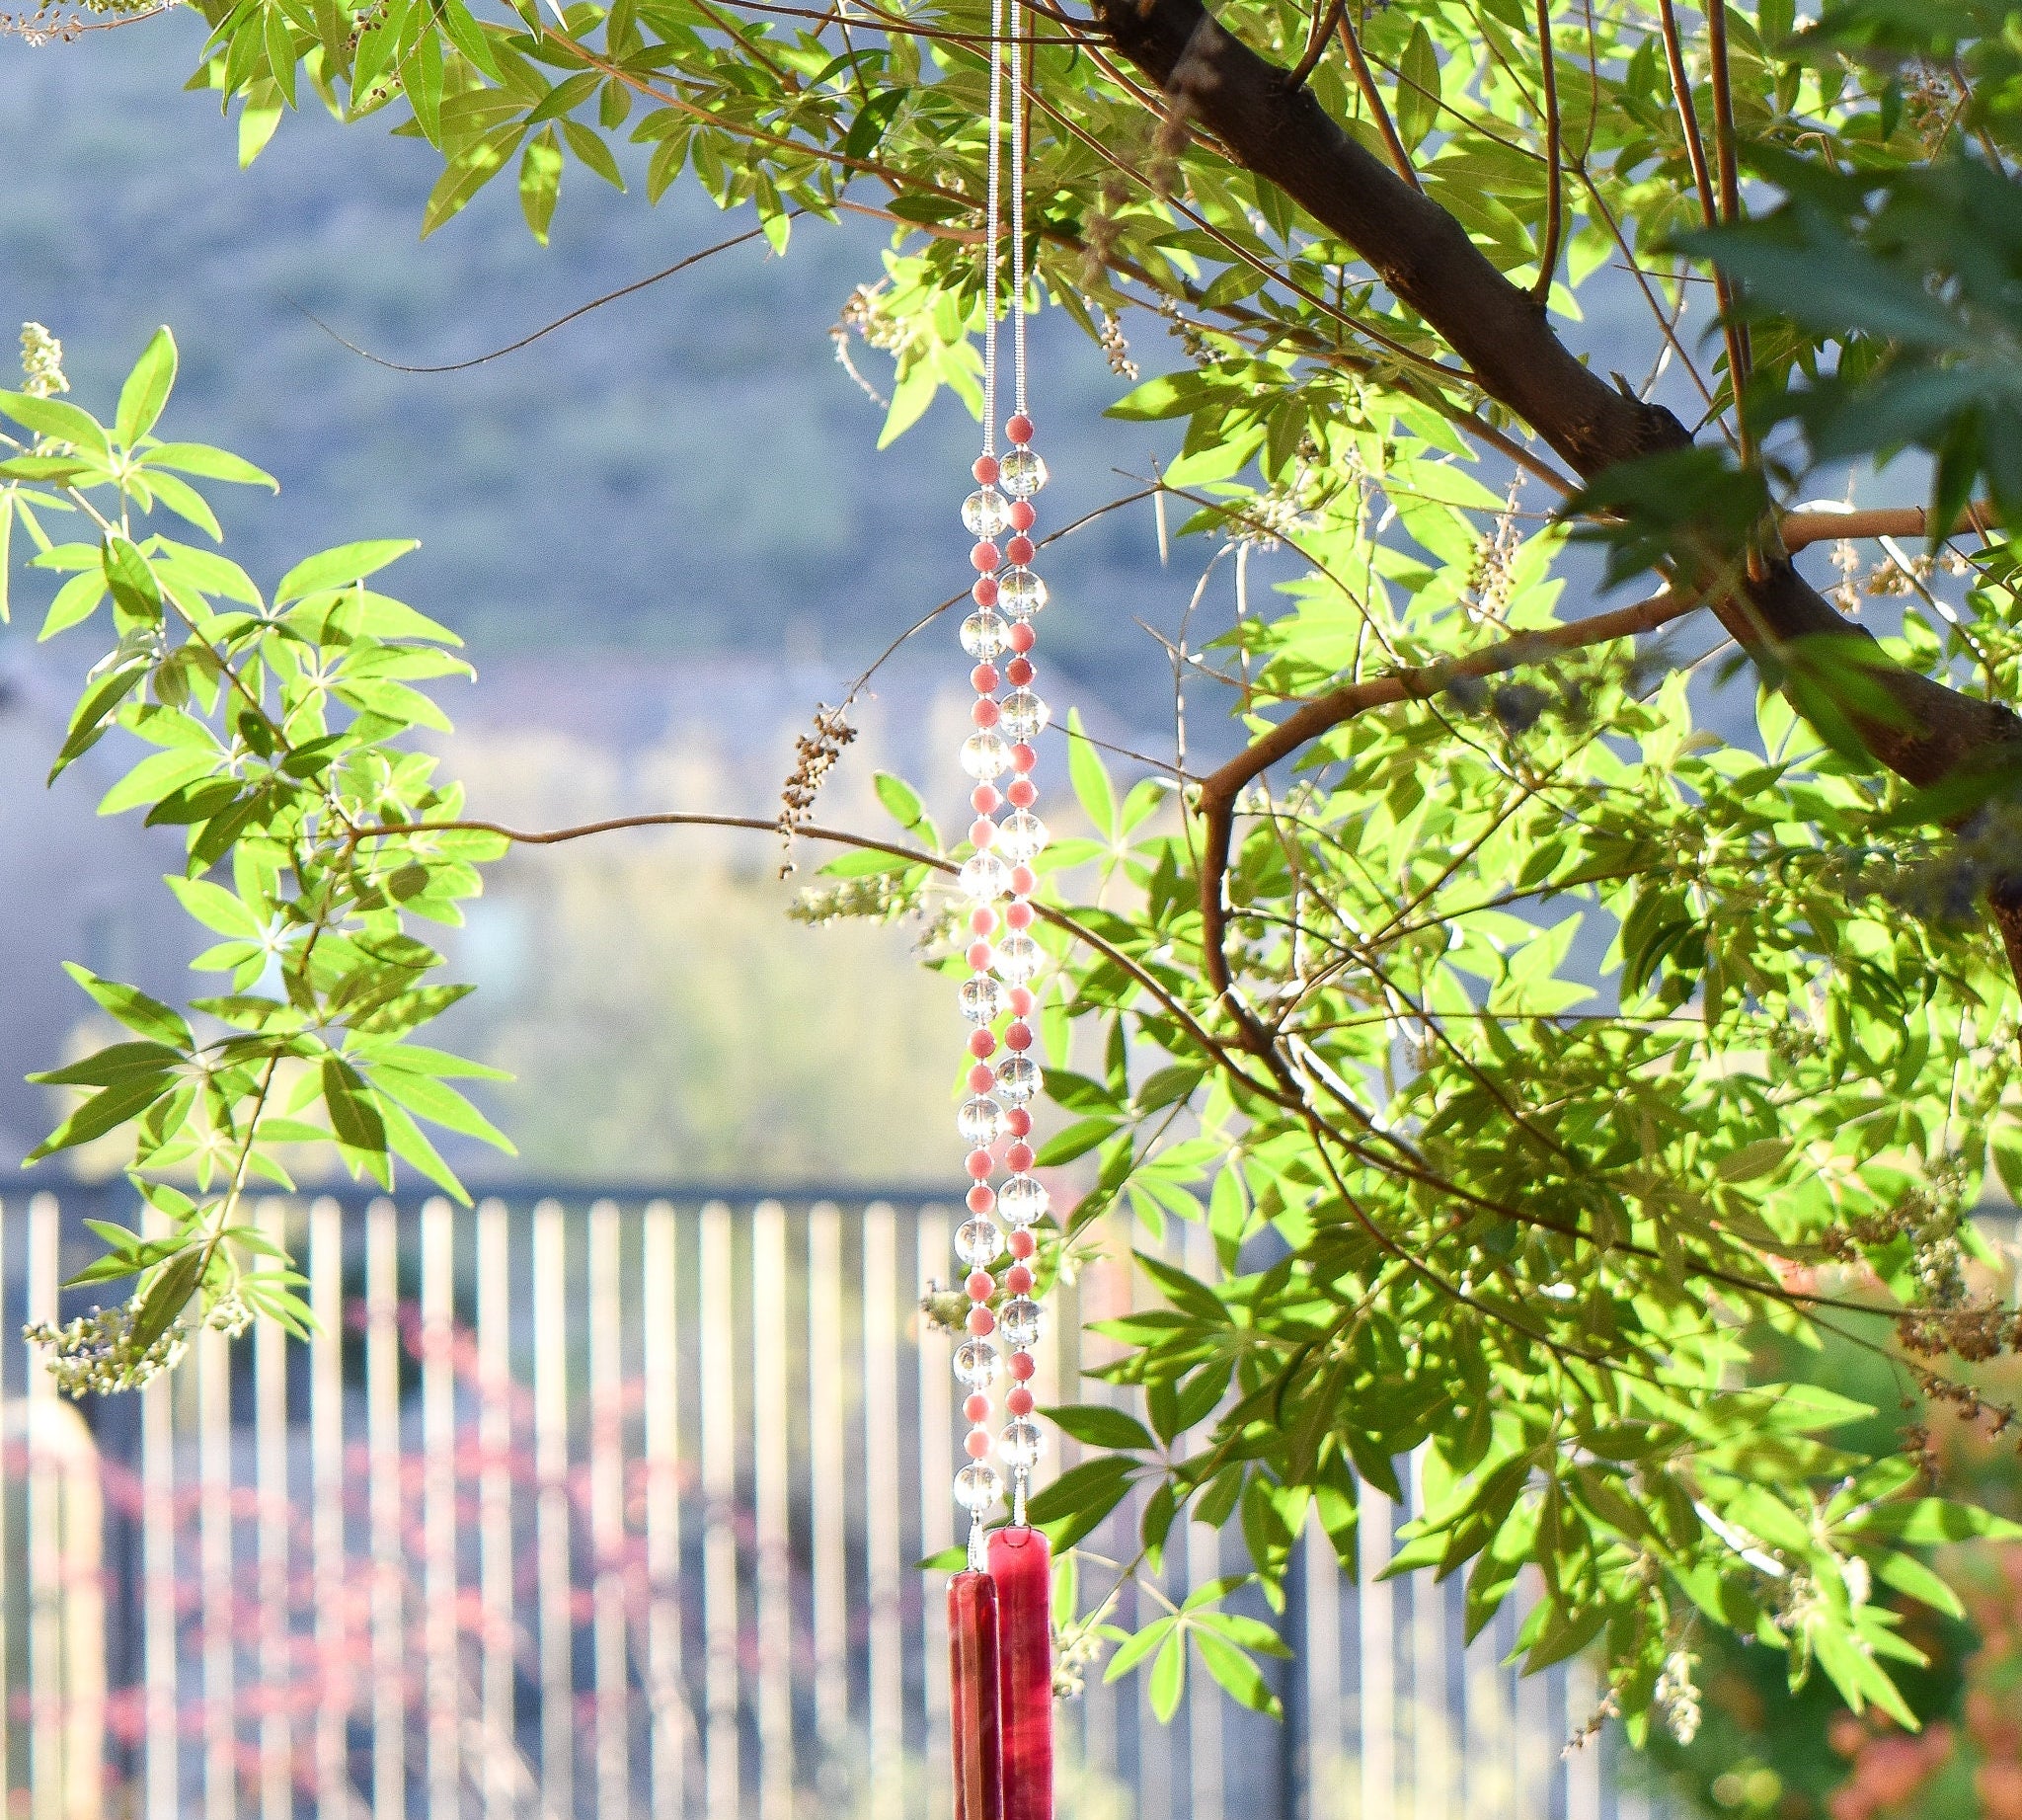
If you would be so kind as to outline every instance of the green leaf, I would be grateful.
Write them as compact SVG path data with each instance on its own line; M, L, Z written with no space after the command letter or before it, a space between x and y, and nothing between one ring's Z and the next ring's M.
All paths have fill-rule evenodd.
M290 570L282 579L273 595L277 605L321 592L348 587L380 570L420 546L417 539L386 539L355 542L329 549L307 558Z
M206 1247L201 1244L192 1244L162 1265L146 1289L129 1332L133 1345L144 1349L167 1332L183 1311L201 1281L207 1265Z
M180 1014L134 988L100 978L76 963L64 963L65 971L110 1014L137 1034L189 1053L194 1049L194 1039L188 1024Z
M1154 1444L1151 1436L1140 1423L1124 1411L1101 1405L1063 1405L1046 1409L1044 1413L1062 1431L1087 1445L1109 1449L1129 1449L1150 1450Z
M20 393L0 392L0 412L42 437L63 441L103 458L110 458L111 446L103 429L85 410L60 400Z
M911 831L924 819L924 808L918 793L905 781L893 773L879 771L874 774L874 786L880 802L886 810L904 830Z
M552 125L527 140L521 154L518 190L523 215L535 239L543 246L548 244L550 224L558 198L564 160Z
M233 484L262 485L277 493L279 483L267 472L227 451L199 443L175 442L158 444L140 455L142 465L153 468L165 468Z
M1282 1715L1281 1701L1269 1686L1259 1666L1247 1653L1209 1628L1198 1626L1193 1629L1193 1640L1205 1667L1221 1687L1246 1707L1278 1717Z
M1415 152L1438 124L1440 113L1441 75L1439 59L1423 21L1415 21L1399 66L1394 122L1407 150Z
M1148 1679L1147 1693L1152 1711L1161 1723L1169 1723L1178 1708L1185 1692L1187 1657L1185 1633L1176 1626L1159 1648Z
M339 1056L326 1054L319 1065L322 1093L336 1140L353 1150L382 1154L387 1148L385 1123L368 1087L356 1070Z
M56 1152L99 1138L143 1113L180 1083L176 1072L164 1071L136 1072L99 1090L60 1123L50 1136L29 1152L26 1161L31 1164Z
M1068 717L1068 759L1070 779L1077 798L1099 834L1106 840L1116 840L1118 816L1115 794L1106 769L1096 750L1086 737L1078 708L1071 708Z
M122 443L131 446L150 431L159 418L175 383L178 367L177 346L168 326L158 328L121 387L115 432Z
M105 577L117 607L130 617L148 625L159 621L162 613L162 597L159 584L146 560L132 543L123 537L113 535L106 540L102 561Z

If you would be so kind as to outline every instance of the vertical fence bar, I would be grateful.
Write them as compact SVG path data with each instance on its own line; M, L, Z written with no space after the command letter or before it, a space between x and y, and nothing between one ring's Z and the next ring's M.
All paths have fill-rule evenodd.
M1493 1624L1485 1628L1467 1652L1464 1784L1468 1813L1475 1816L1496 1816L1498 1820L1528 1820L1517 1799L1513 1767L1514 1742L1511 1732L1509 1672L1502 1667L1497 1628Z
M898 1341L896 1219L893 1208L880 1202L865 1210L863 1234L864 1450L869 1624L869 1767L872 1809L880 1813L900 1812L903 1800L903 1640L900 1609L901 1512L897 1451L898 1405Z
M1191 1676L1187 1707L1191 1795L1190 1820L1224 1820L1223 1699L1219 1686L1204 1673ZM1204 1524L1185 1523L1188 1592L1221 1577L1221 1536ZM1212 1236L1205 1222L1187 1222L1181 1229L1183 1267L1198 1280L1211 1284L1219 1274ZM1288 1807L1292 1790L1283 1790Z
M703 1604L706 1662L705 1780L709 1820L730 1820L741 1810L737 1529L736 1525L737 1410L733 1330L734 1274L731 1210L719 1201L703 1208L700 1227L701 1356L700 1360L702 1485L705 1508Z
M343 1292L344 1239L342 1211L334 1199L317 1200L310 1210L309 1298L318 1327L310 1342L310 1433L312 1503L311 1538L318 1669L313 1770L318 1811L347 1812L352 1791L346 1750L347 1717L352 1701L351 1673L339 1665L350 1660L340 1596L346 1531L343 1354L346 1319ZM168 1672L173 1676L173 1639Z
M1515 1701L1517 1802L1520 1813L1550 1813L1551 1784L1557 1757L1549 1736L1547 1680L1543 1675L1516 1676ZM1526 1569L1516 1587L1521 1609L1516 1614L1519 1624L1542 1595L1541 1587L1533 1578L1534 1569Z
M791 1815L795 1769L793 1742L791 1567L788 1532L791 1464L786 1331L788 1277L785 1212L777 1202L761 1203L752 1214L751 1319L753 1418L752 1429L756 1604L755 1668L759 1753L759 1814Z
M1302 1539L1305 1557L1304 1648L1300 1665L1305 1677L1305 1781L1308 1792L1308 1820L1350 1820L1344 1793L1344 1760L1342 1722L1341 1627L1342 1578L1337 1553L1315 1511L1309 1511Z
M954 1506L950 1489L954 1470L952 1338L929 1328L918 1318L917 1374L920 1415L919 1430L920 1510L923 1554L929 1557L954 1545ZM938 1783L942 1766L949 1762L946 1604L938 1578L928 1589L923 1602L923 1631L926 1739L925 1758L928 1774ZM937 1209L921 1209L916 1226L916 1272L919 1285L945 1278L956 1269L949 1219Z
M431 1196L421 1211L421 1336L424 1465L424 1639L428 1705L426 1731L428 1820L457 1820L460 1805L459 1713L461 1702L456 1603L458 1587L456 1520L457 1480L454 1368L454 1215L448 1200Z
M642 1242L642 1313L644 1333L647 1567L650 1585L647 1667L652 1714L651 1771L651 1820L679 1820L687 1808L690 1733L682 1656L682 1603L680 1595L680 1497L678 1436L676 1231L674 1208L658 1200L645 1209Z
M619 1210L613 1201L599 1200L588 1215L590 1456L589 1512L592 1570L594 1739L598 1808L600 1815L623 1815L630 1807L628 1665L623 1582L624 1497L622 1345Z
M1588 1731L1599 1697L1593 1665L1586 1657L1575 1657L1565 1668L1568 1742L1577 1739L1566 1759L1567 1791L1566 1820L1601 1820L1602 1794L1602 1730Z
M568 1419L568 1349L565 1223L561 1204L547 1199L534 1209L532 1237L537 1582L542 1739L540 1780L545 1806L572 1820L575 1813L574 1616L572 1608Z
M487 1198L476 1212L476 1295L477 1299L479 1599L482 1613L479 1699L482 1720L483 1781L488 1813L506 1810L513 1781L508 1770L518 1751L513 1711L516 1622L513 1607L511 1453L514 1391L510 1376L510 1224L505 1203Z
M1390 1820L1396 1805L1396 1735L1394 1592L1391 1584L1378 1578L1392 1554L1392 1503L1388 1496L1365 1479L1360 1484L1359 1564L1359 1648L1360 1670L1358 1716L1361 1820Z
M44 1456L47 1434L58 1411L56 1384L46 1371L31 1368L26 1391L24 1443L27 1458L26 1545L28 1575L29 1773L33 1820L59 1820L63 1810L62 1655L62 1598L59 1567L60 1514L55 1480ZM29 1321L54 1323L58 1310L58 1212L56 1198L44 1192L30 1199L26 1267L26 1311Z
M237 1820L236 1652L236 1604L232 1496L232 1433L230 1399L230 1340L218 1331L199 1324L194 1347L197 1394L200 1576L203 1701L202 1725L205 1744L203 1812L206 1820Z
M366 1276L365 1314L368 1509L372 1570L372 1809L375 1820L404 1820L406 1804L406 1702L404 1685L405 1553L402 1532L404 1501L401 1480L398 1214L390 1199L372 1202L366 1217Z
M264 1699L258 1752L261 1820L291 1820L293 1805L293 1742L285 1691L288 1680L289 1559L293 1507L288 1468L288 1336L276 1321L262 1318L254 1327L256 1473L260 1601L260 1660ZM284 1203L267 1198L257 1210L258 1225L271 1243L285 1250L287 1237Z
M15 1788L12 1768L10 1710L13 1695L9 1641L9 1601L0 1592L0 1803L8 1800ZM7 1402L7 1359L14 1349L10 1339L20 1330L7 1319L6 1301L8 1238L12 1206L0 1199L0 1407ZM4 1425L0 1425L0 1585L4 1585L8 1561L8 1505L7 1439ZM24 1368L32 1375L37 1368L32 1348L24 1356Z
M828 1203L814 1208L810 1220L809 1347L811 1433L811 1491L816 1720L822 1761L821 1785L824 1799L831 1807L846 1797L849 1761L848 1603L846 1582L845 1445L842 1227L840 1210Z
M1435 1584L1429 1574L1413 1576L1410 1645L1412 1665L1412 1699L1410 1710L1411 1770L1416 1811L1421 1820L1446 1820L1455 1782L1447 1702L1446 1626L1445 1588ZM1423 1446L1412 1455L1410 1486L1414 1518L1426 1511L1424 1479L1427 1452Z

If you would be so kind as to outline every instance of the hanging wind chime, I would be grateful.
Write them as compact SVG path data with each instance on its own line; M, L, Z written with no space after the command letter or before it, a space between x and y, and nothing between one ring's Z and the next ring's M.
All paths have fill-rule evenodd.
M962 867L960 887L971 903L970 976L960 989L972 1063L957 1124L970 1147L968 1217L957 1237L972 1305L954 1362L971 1427L954 1496L971 1514L967 1566L949 1585L956 1820L1052 1820L1050 1566L1048 1541L1026 1522L1030 1480L1043 1447L1031 1390L1042 1310L1034 1296L1035 1226L1049 1210L1049 1193L1033 1174L1031 1104L1043 1080L1032 1051L1033 981L1042 957L1031 933L1036 859L1049 837L1035 811L1035 741L1050 715L1034 688L1035 616L1047 601L1047 584L1033 571L1035 497L1048 480L1026 402L1025 67L1019 34L1006 32L1006 0L992 0L984 260L985 360L982 445L962 516L973 537L973 609L961 628L976 698L961 763L973 780L972 857ZM1008 61L1013 408L997 454L999 252L1005 187L1000 157ZM985 1521L1006 1490L992 1464L991 1389L1001 1368L1011 1381L995 1450L1010 1472L1011 1523L991 1533ZM1001 1187L991 1147L1006 1136Z

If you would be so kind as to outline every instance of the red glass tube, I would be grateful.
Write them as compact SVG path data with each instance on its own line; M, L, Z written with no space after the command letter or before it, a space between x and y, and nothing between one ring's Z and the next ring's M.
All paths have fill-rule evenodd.
M1005 1527L991 1535L988 1559L997 1599L1002 1725L1003 1820L1052 1820L1052 1686L1050 1548L1045 1537L1031 1528Z
M954 1820L1003 1820L999 1681L999 1599L991 1574L972 1570L954 1575L949 1587L951 1708L955 1779Z

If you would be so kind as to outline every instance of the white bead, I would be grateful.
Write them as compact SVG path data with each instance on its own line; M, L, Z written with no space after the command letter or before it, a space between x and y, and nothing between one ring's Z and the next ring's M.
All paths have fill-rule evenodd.
M1010 869L993 852L985 851L973 855L964 864L958 876L959 887L965 896L979 903L988 903L1007 895L1010 888Z
M1024 863L1038 856L1049 843L1049 831L1037 816L1026 810L1018 810L1002 823L992 849L1012 864Z
M957 1347L954 1356L954 1371L959 1380L972 1388L985 1387L995 1377L998 1360L995 1347L986 1340L970 1336Z
M968 616L961 629L961 641L968 654L979 662L987 663L996 658L1006 647L1008 640L1008 625L1001 615L983 608Z
M984 487L968 496L962 509L962 520L969 531L979 538L992 538L1009 526L1011 519L1009 502L995 487Z
M1003 1245L1002 1233L992 1221L978 1217L966 1222L958 1231L956 1242L957 1253L965 1263L977 1267L987 1266L999 1255Z
M1035 1224L1050 1211L1050 1197L1045 1186L1030 1174L1020 1173L1011 1177L999 1193L997 1207L1003 1218L1015 1226L1026 1227Z
M972 1462L962 1469L955 1481L955 1500L965 1508L973 1511L983 1510L996 1503L1001 1496L1001 1480L994 1469L982 1462Z
M1029 499L1045 487L1049 478L1047 465L1037 451L1029 447L1013 447L1000 459L999 479L1003 492L1014 499Z
M1005 992L997 981L985 974L979 974L965 983L960 991L961 1008L965 1017L978 1026L991 1024L1001 1014L1005 1005Z
M1043 955L1037 943L1027 934L1014 933L1006 936L995 946L993 963L998 976L1009 985L1025 984L1035 977L1043 960Z
M958 1132L971 1148L986 1147L1002 1134L1003 1111L992 1098L973 1096L965 1100L958 1113Z
M999 1451L1005 1463L1015 1470L1029 1470L1038 1464L1043 1452L1044 1442L1042 1432L1036 1424L1023 1419L1017 1419L1006 1425L1000 1438Z
M1010 764L1010 748L1006 741L993 731L985 730L973 734L966 741L961 751L961 764L970 777L979 780L988 780L1002 773Z
M1006 695L1000 705L1000 725L1005 737L1020 742L1028 742L1039 735L1050 722L1050 711L1041 697L1029 688L1018 688Z
M998 605L1014 619L1028 619L1045 607L1049 598L1049 589L1044 580L1028 567L1014 566L1003 571L998 578L999 589Z
M1029 1297L1018 1297L1003 1303L998 1315L999 1327L1007 1344L1018 1350L1028 1349L1040 1335L1041 1306Z
M997 1089L1000 1096L1014 1106L1022 1106L1039 1092L1044 1081L1039 1065L1028 1056L1014 1053L1003 1061L996 1069Z

